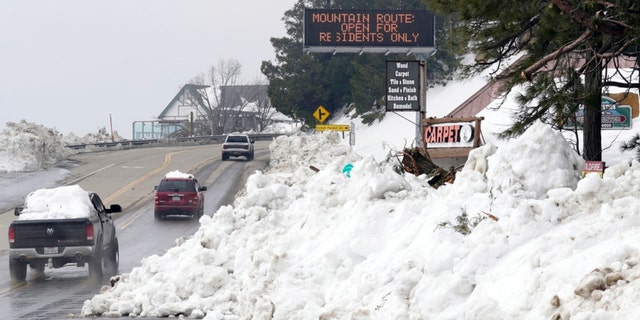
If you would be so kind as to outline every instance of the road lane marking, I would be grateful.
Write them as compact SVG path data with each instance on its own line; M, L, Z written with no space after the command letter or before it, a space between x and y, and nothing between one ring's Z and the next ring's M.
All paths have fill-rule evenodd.
M173 155L188 151L183 149L182 151L178 151L167 154L164 161L162 165L133 181L113 194L109 196L105 202L110 203L117 197L126 192L134 186L156 174L167 167L171 162ZM142 215L145 212L142 210L137 210L139 211L132 215L127 215L128 219L117 227L120 230L125 229Z
M107 166L89 173L85 175L71 181L66 184L67 185L71 185L75 184L79 181L84 179L97 173L107 169L111 167L117 165L115 164L111 164Z
M143 176L138 178L125 186L108 197L105 201L107 203L111 203L114 199L130 189L134 186L147 179L151 176L157 173L167 167L171 162L173 155L185 151L176 151L166 155L163 164ZM128 219L117 227L120 230L126 229L129 225L139 218L142 214L143 210L138 210L138 212L133 215L127 217Z
M19 282L21 283L14 284L7 288L1 291L0 292L0 296L4 296L14 290L27 285L27 282Z
M112 203L114 199L120 196L124 193L132 189L136 185L156 174L168 166L171 162L173 155L187 151L183 150L181 151L171 152L165 156L165 159L162 165L142 176L134 180L125 186L109 196L102 202L107 203Z
M117 230L121 230L125 229L146 212L142 208L135 213L131 215L126 215L127 219L121 224L117 225ZM146 175L141 178L154 174L168 165L171 159L171 153L165 158L165 162L161 167ZM207 164L206 163L211 161L211 159L205 159L191 168L188 172L193 171ZM175 152L173 154L181 152L185 152L186 150ZM122 190L126 189L130 186L126 186Z
M121 224L118 224L117 229L118 230L123 230L127 228L136 220L141 216L144 211L145 210L139 209L135 214L131 215L127 215L127 220Z

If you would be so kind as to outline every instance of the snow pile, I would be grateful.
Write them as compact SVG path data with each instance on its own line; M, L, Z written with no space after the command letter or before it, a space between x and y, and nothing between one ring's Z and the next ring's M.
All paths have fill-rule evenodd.
M546 191L554 188L569 187L574 187L580 177L580 173L584 165L584 161L572 148L571 144L566 141L563 135L555 131L549 126L537 122L518 139L527 143L517 143L507 144L501 147L498 153L490 157L487 172L489 180L489 186L493 191L513 195L521 193L532 193L524 196L533 198L545 196ZM545 137L548 139L540 140L535 137ZM531 159L539 159L538 163L532 162Z
M98 132L93 134L88 134L81 138L72 133L65 135L60 134L56 129L48 128L44 126L22 120L18 123L10 122L6 123L6 128L0 132L0 172L9 172L36 171L48 168L77 152L65 146L72 145L106 142L112 142L111 136L104 127L98 130ZM118 141L125 140L115 132L114 140ZM98 150L98 148L90 147L86 150Z
M119 135L117 131L115 131L112 138L111 134L107 131L106 127L100 127L96 133L88 133L83 137L79 137L72 133L64 136L64 140L67 145L73 145L95 143L121 141L125 139Z
M0 172L33 171L48 167L74 153L71 149L66 148L62 135L54 129L52 129L24 121L18 123L8 122L4 130L0 132Z
M70 186L65 186L48 189L40 189L33 192L28 195L25 200L25 206L17 220L55 219L68 219L89 217L95 211L89 197L89 194L78 185L72 185Z
M476 150L454 184L431 189L427 177L400 176L388 165L355 155L348 146L338 144L335 134L300 135L276 138L271 146L271 165L267 172L257 172L248 179L247 188L232 206L223 207L212 217L202 216L200 229L189 239L182 241L163 255L148 257L128 274L120 275L116 285L84 302L82 315L149 317L180 315L214 320L233 319L564 319L628 319L640 317L635 301L640 300L640 250L640 201L635 195L640 187L640 163L609 168L603 179L593 173L578 181L582 162L554 132L539 123L521 137L508 142L504 149L489 145ZM354 164L349 178L340 172L346 163ZM457 227L465 224L470 233L464 237Z

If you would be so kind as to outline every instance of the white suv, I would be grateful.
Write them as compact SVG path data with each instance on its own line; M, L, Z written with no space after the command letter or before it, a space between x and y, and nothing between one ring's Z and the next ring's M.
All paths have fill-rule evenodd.
M254 142L248 135L244 134L230 134L227 135L223 144L222 145L222 155L221 157L223 161L227 160L231 156L237 157L240 156L244 156L248 161L253 160L254 156L254 148L253 144Z

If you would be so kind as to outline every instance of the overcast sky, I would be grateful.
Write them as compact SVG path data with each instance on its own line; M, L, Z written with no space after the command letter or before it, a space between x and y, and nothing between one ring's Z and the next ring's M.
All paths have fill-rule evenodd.
M81 136L103 127L110 128L110 114L114 130L130 140L132 121L154 120L167 105L185 82L222 60L237 59L242 65L242 79L248 83L261 76L260 65L263 60L274 60L274 52L269 38L285 36L283 17L285 11L292 8L297 0L276 0L266 1L244 0L225 1L205 0L2 0L0 4L0 123L0 129L5 128L5 123L24 120L54 128L65 135L71 132Z

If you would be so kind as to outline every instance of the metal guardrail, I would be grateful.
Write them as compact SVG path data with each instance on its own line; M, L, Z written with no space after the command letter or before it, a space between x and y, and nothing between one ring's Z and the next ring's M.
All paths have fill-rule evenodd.
M161 146L168 145L193 143L194 144L219 144L223 142L226 135L212 135L210 136L205 136L183 137L168 139L129 140L125 140L112 142L105 142L81 144L70 145L66 145L67 148L79 150L90 148L103 149L108 149L117 147L120 148L133 148L138 147ZM254 141L267 141L284 134L248 134Z

